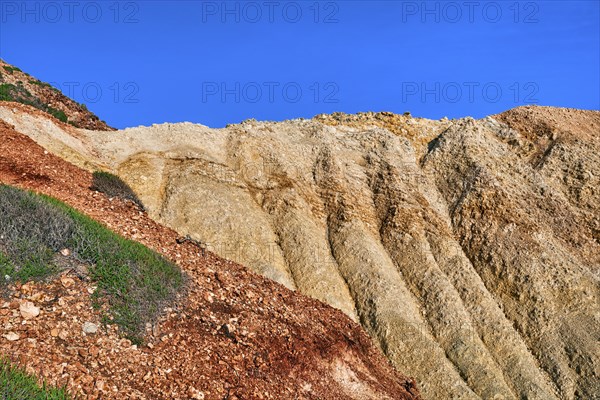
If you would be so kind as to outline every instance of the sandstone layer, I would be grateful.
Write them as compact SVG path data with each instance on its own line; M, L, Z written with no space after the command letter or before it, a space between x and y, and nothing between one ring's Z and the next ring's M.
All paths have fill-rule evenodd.
M315 119L278 122L248 121L219 130L188 123L158 125L105 132L66 128L21 106L6 103L0 106L0 117L50 151L87 169L105 169L118 174L135 190L153 218L201 242L218 255L239 262L276 281L336 307L363 325L398 369L416 378L425 399L590 399L600 393L600 112L526 106L489 118L433 121L388 113L318 115Z
M57 198L93 218L120 235L148 246L178 265L187 276L186 289L178 294L176 301L163 310L159 320L147 323L144 345L136 345L124 338L117 325L107 323L92 294L98 283L71 265L59 275L40 282L8 282L9 298L0 299L0 354L48 384L67 388L74 398L89 400L120 399L157 400L288 399L421 400L413 380L398 373L361 328L341 312L323 303L288 289L237 264L201 250L192 242L180 242L178 233L154 221L133 202L107 196L91 189L93 175L52 154L4 122L0 120L0 183L35 191ZM9 390L6 399L26 398Z

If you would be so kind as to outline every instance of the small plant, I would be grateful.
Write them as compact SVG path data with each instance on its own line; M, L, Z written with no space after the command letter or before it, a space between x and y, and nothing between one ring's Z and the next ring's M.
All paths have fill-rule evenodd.
M40 387L35 377L28 374L22 369L14 366L3 356L0 360L0 399L21 400L67 400L71 398L64 388L57 388L45 385L45 381Z
M62 110L58 110L51 107L48 107L47 110L48 113L52 115L59 120L66 123L68 121L68 117L67 116Z
M59 271L55 258L63 248L70 249L73 259L88 266L89 276L98 286L93 296L96 306L108 304L107 319L120 326L122 332L135 343L141 343L146 321L150 322L158 316L166 303L172 300L175 294L183 285L184 276L178 267L155 252L138 243L120 237L97 222L56 200L46 196L38 195L5 185L0 185L0 258L1 288L11 281L39 280Z
M0 101L14 101L13 90L17 87L11 84L3 84L1 85L0 86Z
M126 200L130 200L139 206L141 210L146 209L135 193L122 179L115 175L104 171L97 171L93 173L93 181L91 189L101 192L110 197L114 197Z

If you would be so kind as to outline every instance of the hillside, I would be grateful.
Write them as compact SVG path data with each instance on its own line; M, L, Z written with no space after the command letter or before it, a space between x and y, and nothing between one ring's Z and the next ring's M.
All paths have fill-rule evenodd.
M231 280L215 279L241 297L238 305L253 314L259 306L229 287L237 284L243 265L297 292L290 292L264 278L253 284L251 292L263 287L315 305L289 309L277 330L288 331L290 321L300 318L298 336L317 335L307 356L323 353L323 337L311 311L315 306L327 321L334 342L342 340L337 329L358 321L398 370L414 378L425 399L593 399L600 390L600 112L548 107L521 107L484 119L432 120L388 113L333 114L280 122L247 121L218 130L190 123L152 125L111 132L78 129L52 119L45 113L25 105L0 102L0 117L12 135L25 135L49 152L88 171L104 170L117 174L135 191L150 217L191 239L192 255L205 248L212 264L164 247L163 231L152 239L130 230L130 235L182 264L184 271L198 270L185 264L198 262L210 270L233 269ZM370 361L378 352L363 346L351 365L368 365L369 374L342 374L357 398L370 397L347 376L374 376L364 381L372 394L389 386L380 379L396 381L382 361ZM42 169L29 179L28 164L38 162L16 153L7 161L13 182L24 180L54 196L55 187L42 183L50 171ZM105 209L76 203L76 207L106 222ZM89 191L91 175L78 169L68 181L80 182L79 173L86 177L80 188ZM281 307L258 319L262 325L279 319ZM299 292L335 307L347 316L300 296ZM339 383L340 376L326 369L321 373ZM68 188L55 196L73 201ZM248 388L265 383L246 377ZM336 390L319 392L326 398L335 398ZM264 335L257 347L275 339ZM110 221L119 231L123 218ZM203 271L201 280L216 277ZM295 359L290 365L311 365ZM396 386L385 393L400 393ZM175 232L166 234L175 242ZM225 307L222 318L232 311Z
M0 354L52 385L65 386L71 393L90 399L130 398L149 399L297 398L310 399L420 399L413 382L395 371L359 326L340 312L250 272L242 266L203 251L191 242L179 243L177 233L153 221L132 202L108 197L91 189L92 174L64 161L41 147L6 123L0 120L0 183L36 191L60 200L93 218L123 237L142 243L178 265L188 276L187 289L179 292L173 304L161 311L158 321L148 323L143 345L134 345L113 322L104 327L103 309L94 307L96 290L99 285L97 274L86 275L78 266L71 266L40 282L9 283L10 297L3 301L0 310ZM10 110L26 110L30 117L49 118L29 107L5 102ZM51 120L60 130L66 126Z
M51 115L62 122L67 123L79 128L97 130L114 130L98 117L89 111L84 104L80 104L69 98L57 89L46 83L39 80L0 59L0 101L12 101L32 106Z
M335 115L276 123L250 121L219 130L191 124L168 124L128 129L114 133L47 129L42 116L0 106L0 117L53 152L90 169L101 167L117 173L134 188L154 218L202 242L216 253L246 265L268 277L339 308L364 326L398 369L416 378L426 398L510 398L553 399L591 398L599 390L598 313L599 296L598 191L598 134L599 112L533 107L516 109L492 118L434 121L390 114Z

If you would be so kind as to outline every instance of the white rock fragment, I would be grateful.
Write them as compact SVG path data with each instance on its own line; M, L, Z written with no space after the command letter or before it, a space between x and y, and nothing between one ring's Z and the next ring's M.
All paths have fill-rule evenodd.
M15 341L19 340L20 336L17 333L13 332L9 332L6 334L2 336L7 339L9 341Z
M95 324L90 322L85 322L82 327L82 331L87 334L94 334L97 332L98 328L99 327Z
M26 302L21 303L19 308L21 316L25 319L31 319L37 317L40 313L40 309L37 307L31 302L28 301Z

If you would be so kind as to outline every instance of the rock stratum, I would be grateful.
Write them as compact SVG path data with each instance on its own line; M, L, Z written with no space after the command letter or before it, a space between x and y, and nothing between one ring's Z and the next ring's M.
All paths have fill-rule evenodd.
M163 310L158 321L147 322L144 344L133 345L114 324L106 324L106 317L94 299L97 282L86 277L80 267L72 266L41 282L5 282L3 289L9 290L10 298L0 298L0 357L22 367L29 373L51 385L66 388L76 399L179 399L183 400L262 399L382 399L421 400L414 381L398 373L361 328L340 311L252 272L240 265L203 251L190 241L180 241L176 232L154 221L133 202L107 196L92 189L92 174L52 154L0 119L0 185L9 185L54 197L86 214L120 235L153 249L179 266L187 276L186 289L178 294L175 302ZM25 115L45 119L46 129L57 123L35 109L11 103L10 110L23 110ZM25 393L0 385L5 399L32 398Z
M62 125L31 108L3 102L0 106L0 118L51 152L87 170L102 169L116 173L134 189L154 219L202 243L214 253L240 263L284 285L336 307L363 326L399 371L414 376L425 399L594 399L600 390L600 112L544 107L520 107L489 118L434 121L389 113L336 114L282 122L247 121L218 130L190 123L153 125L111 132L84 130Z

